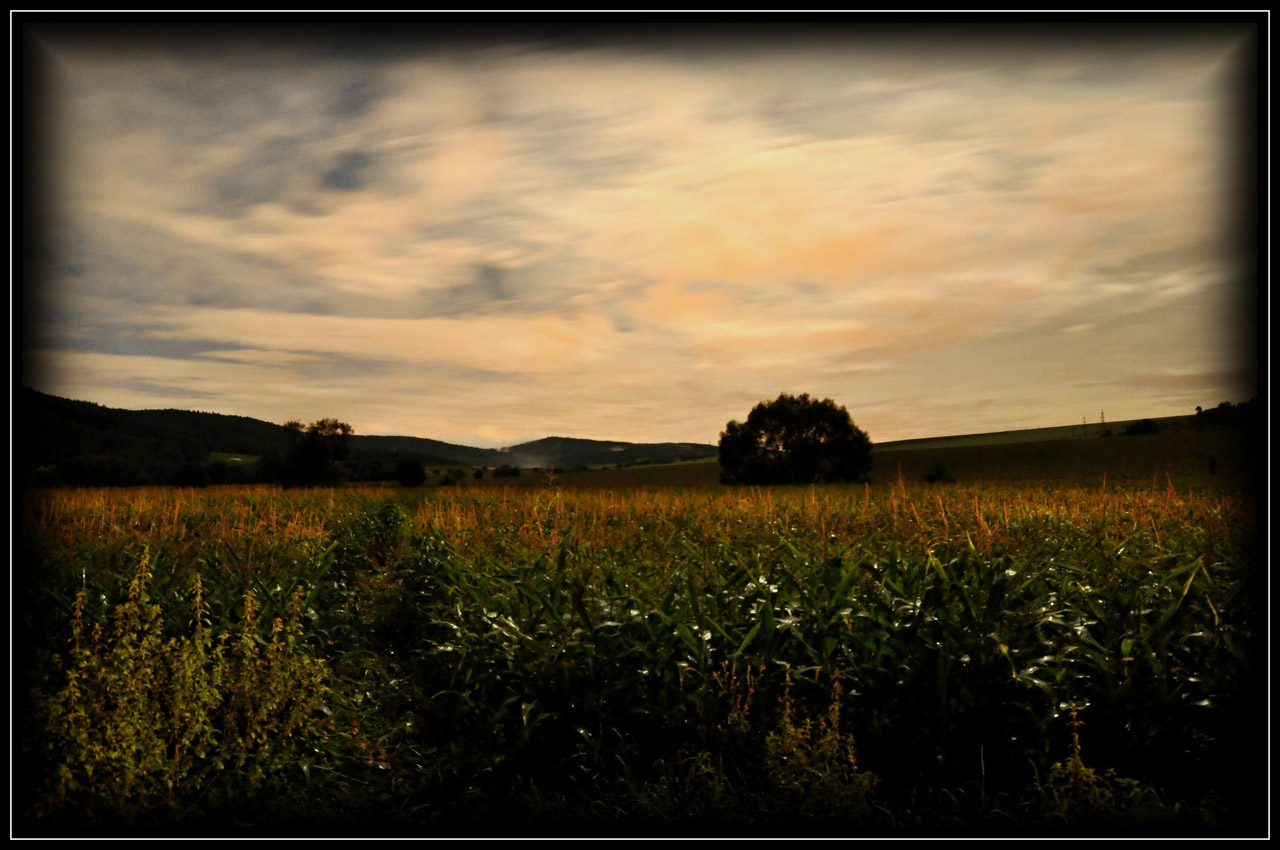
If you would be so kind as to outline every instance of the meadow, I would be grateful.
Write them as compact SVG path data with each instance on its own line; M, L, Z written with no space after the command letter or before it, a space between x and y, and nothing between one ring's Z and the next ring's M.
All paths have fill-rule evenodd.
M1266 828L1266 614L1256 494L1233 479L1194 473L1199 460L1172 474L928 484L882 463L869 484L787 488L729 488L678 476L706 475L707 464L548 476L511 485L287 491L271 488L39 490L24 496L14 568L18 742L13 811L21 834L726 835L1263 835ZM677 475L662 487L632 477Z

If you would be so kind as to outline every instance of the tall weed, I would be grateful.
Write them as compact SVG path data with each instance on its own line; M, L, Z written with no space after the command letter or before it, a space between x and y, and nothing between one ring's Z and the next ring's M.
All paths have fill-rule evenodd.
M208 621L202 580L194 576L188 611L169 611L169 616L187 619L187 628L167 629L163 607L153 601L147 589L152 578L150 553L144 552L125 599L115 607L109 629L86 618L87 590L78 591L74 601L69 652L54 661L65 683L46 700L38 702L35 734L27 745L40 751L33 756L49 768L36 812L44 818L74 812L99 825L154 824L212 814L250 799L257 789L298 766L299 748L314 732L314 717L324 698L328 675L326 665L300 645L302 586L295 591L289 618L260 623L260 604L252 591L245 595L238 633L215 632Z

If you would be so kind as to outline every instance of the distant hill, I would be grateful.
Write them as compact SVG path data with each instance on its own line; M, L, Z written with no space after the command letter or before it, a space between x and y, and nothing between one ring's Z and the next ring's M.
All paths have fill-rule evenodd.
M109 408L88 402L69 400L24 388L19 398L15 417L21 425L15 471L27 482L42 468L56 481L73 484L117 483L122 484L168 483L185 464L204 464L213 452L255 456L287 450L288 432L281 426L245 417L177 410L132 411Z
M501 449L484 449L451 444L424 438L400 436L357 436L352 438L352 458L415 457L427 465L458 465L480 468L495 468L503 465L521 468L560 469L667 462L718 456L718 448L712 445L689 443L645 443L641 444L573 438L550 437Z
M508 457L516 459L516 463L507 462L514 466L538 468L556 467L561 468L593 467L673 462L683 460L691 460L718 456L718 446L690 443L649 443L641 444L558 437L549 437L507 448L503 453Z
M505 464L512 465L509 457L499 450L469 447L430 439L406 436L373 436L356 434L351 437L351 460L399 460L407 457L416 459L428 466L462 466L480 468L496 467Z
M168 484L199 470L214 474L213 481L248 481L258 459L288 452L290 435L284 426L247 417L178 410L122 410L58 397L23 387L18 403L18 419L23 427L16 472L23 481L74 484ZM410 457L428 466L562 468L662 462L717 456L717 446L686 443L639 444L553 437L501 449L474 448L420 437L356 435L352 436L346 465L352 477L359 480L390 480L396 462Z
M1198 409L1195 414L1134 420L1119 420L1110 422L1022 429L1017 430L920 438L876 443L876 451L888 451L1005 445L1063 440L1091 439L1099 437L1124 436L1137 433L1167 433L1192 431L1235 430L1260 427L1262 411L1256 399L1237 404L1222 402L1216 408Z
M118 485L186 483L236 483L256 481L289 450L291 439L286 427L247 417L178 410L124 410L51 396L25 387L18 400L14 474L23 484ZM1230 435L1244 429L1261 432L1264 413L1255 399L1239 404L1223 403L1187 416L876 443L874 478L888 468L915 477L937 467L967 478L1029 474L1061 454L1065 464L1090 469L1119 468L1127 455L1141 454L1127 434L1197 435L1195 443L1164 440L1198 467L1217 457L1227 469L1234 442L1253 449L1252 440ZM633 443L560 437L549 437L501 449L474 448L420 437L352 435L345 465L346 478L359 481L393 481L396 464L409 457L428 467L574 469L646 466L718 457L718 446L693 443ZM661 474L680 478L713 476L713 471L679 469ZM1151 463L1167 469L1168 460L1152 458ZM1068 443L1081 444L1081 450L1065 448ZM1213 433L1224 433L1223 440L1208 438Z

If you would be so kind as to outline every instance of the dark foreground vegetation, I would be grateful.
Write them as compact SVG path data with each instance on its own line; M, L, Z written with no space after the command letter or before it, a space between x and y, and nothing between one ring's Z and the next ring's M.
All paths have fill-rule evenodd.
M794 488L566 489L553 480L511 488L41 490L23 498L14 567L17 719L13 806L16 835L644 835L1264 835L1267 826L1265 596L1254 493L1205 472L1107 483L919 481Z

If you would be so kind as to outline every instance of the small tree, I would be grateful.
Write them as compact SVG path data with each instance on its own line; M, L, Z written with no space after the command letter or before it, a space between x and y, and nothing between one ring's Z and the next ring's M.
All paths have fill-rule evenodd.
M830 399L816 400L805 394L798 396L782 394L775 401L758 403L744 423L730 421L720 436L719 456L723 482L744 484L811 483L859 479L871 468L871 444L867 435L855 425L845 408L837 405Z

